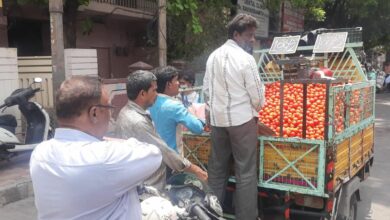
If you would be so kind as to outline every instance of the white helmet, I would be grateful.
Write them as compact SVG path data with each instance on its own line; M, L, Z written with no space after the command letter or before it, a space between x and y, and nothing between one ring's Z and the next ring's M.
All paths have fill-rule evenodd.
M178 207L172 205L170 201L166 199L161 197L154 196L149 198L148 198L141 202L142 216L142 220L177 220L179 219L178 214L186 212L185 211L185 210Z

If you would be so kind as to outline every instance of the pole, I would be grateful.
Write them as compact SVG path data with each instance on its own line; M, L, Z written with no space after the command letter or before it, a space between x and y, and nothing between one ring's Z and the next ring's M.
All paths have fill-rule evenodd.
M159 0L158 9L159 13L158 26L158 37L159 57L159 66L166 66L167 64L167 51L166 32L166 0Z
M65 79L64 56L64 51L63 28L63 0L49 0L50 23L51 35L51 53L52 55L53 87L55 89L59 88L61 84ZM55 105L55 99L54 102Z
M8 36L7 31L8 33L7 26L7 15L6 17L3 13L3 0L0 0L0 47L8 47Z

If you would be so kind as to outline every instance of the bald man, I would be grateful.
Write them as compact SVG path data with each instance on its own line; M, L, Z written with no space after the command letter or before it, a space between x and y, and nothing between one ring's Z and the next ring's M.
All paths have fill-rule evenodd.
M38 219L128 219L141 220L141 211L136 186L141 183L148 177L157 170L161 163L162 158L160 150L155 146L132 139L111 141L103 141L103 136L107 130L112 106L109 102L108 94L101 85L97 78L87 77L73 77L63 82L56 95L56 113L58 120L59 128L56 129L54 138L38 145L33 152L30 161L30 171L32 179L35 197L35 202L38 212Z

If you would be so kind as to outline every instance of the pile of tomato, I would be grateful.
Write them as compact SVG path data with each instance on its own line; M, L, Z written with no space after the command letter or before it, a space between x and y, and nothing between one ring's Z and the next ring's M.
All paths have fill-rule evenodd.
M280 82L271 83L266 85L266 105L259 113L259 117L260 121L272 129L278 136L287 137L303 137L303 115L306 114L306 138L311 139L324 139L325 115L325 108L326 88L326 84L307 84L307 95L306 112L303 108L303 84L297 84L285 83L283 90L283 120L281 125L280 120L280 112L281 114L280 104L281 95L280 88ZM280 127L283 126L283 134L280 134Z
M273 130L277 136L284 137L296 137L303 138L303 118L306 114L306 139L324 139L326 122L325 118L326 104L326 84L318 83L307 84L307 92L306 111L303 105L303 94L304 96L303 84L295 83L287 83L283 84L283 97L281 97L280 82L276 82L266 85L266 104L263 109L259 112L259 120ZM353 90L350 95L349 106L346 105L346 93L343 91L335 95L334 112L334 119L333 121L335 132L340 134L345 128L345 119L346 109L349 109L349 125L357 124L363 117L370 117L369 113L362 114L364 106L369 106L370 102L364 103L364 105L360 104L363 95L363 100L368 99L369 91L361 94L362 90ZM280 120L281 109L281 98L283 98L283 121ZM280 134L281 126L283 134Z
M364 118L366 118L372 115L372 109L369 105L373 103L366 101L371 99L370 94L370 88L366 88L361 90L353 90L350 94L348 105L346 102L346 96L345 92L341 92L334 97L336 97L335 108L335 117L334 121L336 133L342 132L345 128L345 123L346 113L345 109L348 109L349 113L349 126L354 125L361 121ZM365 101L362 106L361 101ZM364 115L361 113L364 112Z
M345 94L344 92L340 92L335 96L335 100L334 111L335 113L334 122L336 133L339 133L343 131L344 129L344 125L345 111L344 113L345 105Z
M361 90L355 90L353 91L352 91L350 99L350 120L350 125L353 125L358 123L362 112L362 110L360 106L360 100L361 102L360 95Z

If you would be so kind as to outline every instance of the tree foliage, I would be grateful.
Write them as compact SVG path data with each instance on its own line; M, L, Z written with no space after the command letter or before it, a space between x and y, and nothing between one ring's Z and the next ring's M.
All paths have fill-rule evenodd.
M305 13L305 18L308 18L315 21L322 21L325 19L325 15L324 6L327 0L290 0L291 3L293 7L301 9L304 9ZM286 1L288 0L264 0L264 4L266 8L268 8L271 12L276 12L280 10L280 7L281 3Z
M169 59L178 58L191 59L205 51L212 50L221 44L226 38L225 25L231 17L230 10L234 11L234 5L230 3L237 0L214 0L210 1L198 0L168 0L169 29L168 42ZM365 47L370 48L380 45L389 50L390 48L390 0L290 0L293 6L305 10L305 29L309 30L323 27L328 28L345 28L363 26L363 38ZM262 0L266 8L270 10L270 14L274 14L280 10L281 3L288 0Z
M226 25L234 11L236 0L167 0L168 22L168 33L167 38L169 59L185 59L189 60L201 54L212 50L221 44L226 40ZM373 47L381 45L390 50L390 0L290 0L293 6L305 10L305 29L313 29L322 27L331 28L337 28L363 26L363 37L366 48ZM76 20L77 8L81 5L87 5L90 0L64 0L64 29L66 47L76 47ZM272 14L279 11L281 3L288 0L261 0L266 8L268 8ZM20 4L25 4L30 3L40 5L48 5L49 0L15 0ZM84 21L85 27L81 27L84 33L90 32L91 25L89 21Z
M230 11L233 5L230 0L210 0L206 1L194 0L168 0L167 11L168 9L168 15L167 20L168 26L167 31L168 35L167 39L168 49L168 59L183 59L190 60L206 52L214 49L219 45L226 40L226 25L230 18Z
M200 55L208 52L214 49L223 43L227 39L226 28L227 22L231 19L236 6L232 3L238 0L168 0L167 8L168 14L168 59L184 59L189 60ZM306 15L312 19L318 21L324 20L325 14L323 7L326 0L291 0L292 5L298 8L305 8ZM262 0L265 7L269 9L271 13L279 11L281 3L286 0Z
M390 0L328 0L324 8L326 12L326 18L324 22L318 23L311 26L322 26L332 28L354 27L359 26L363 27L363 38L365 47L370 48L381 45L390 50Z
M198 14L198 9L200 8L198 5L198 1L196 0L172 0L167 2L167 9L171 15L175 16L179 16L183 14L183 13L187 13L190 19L188 19L188 25L191 29L193 33L200 33L203 31Z

